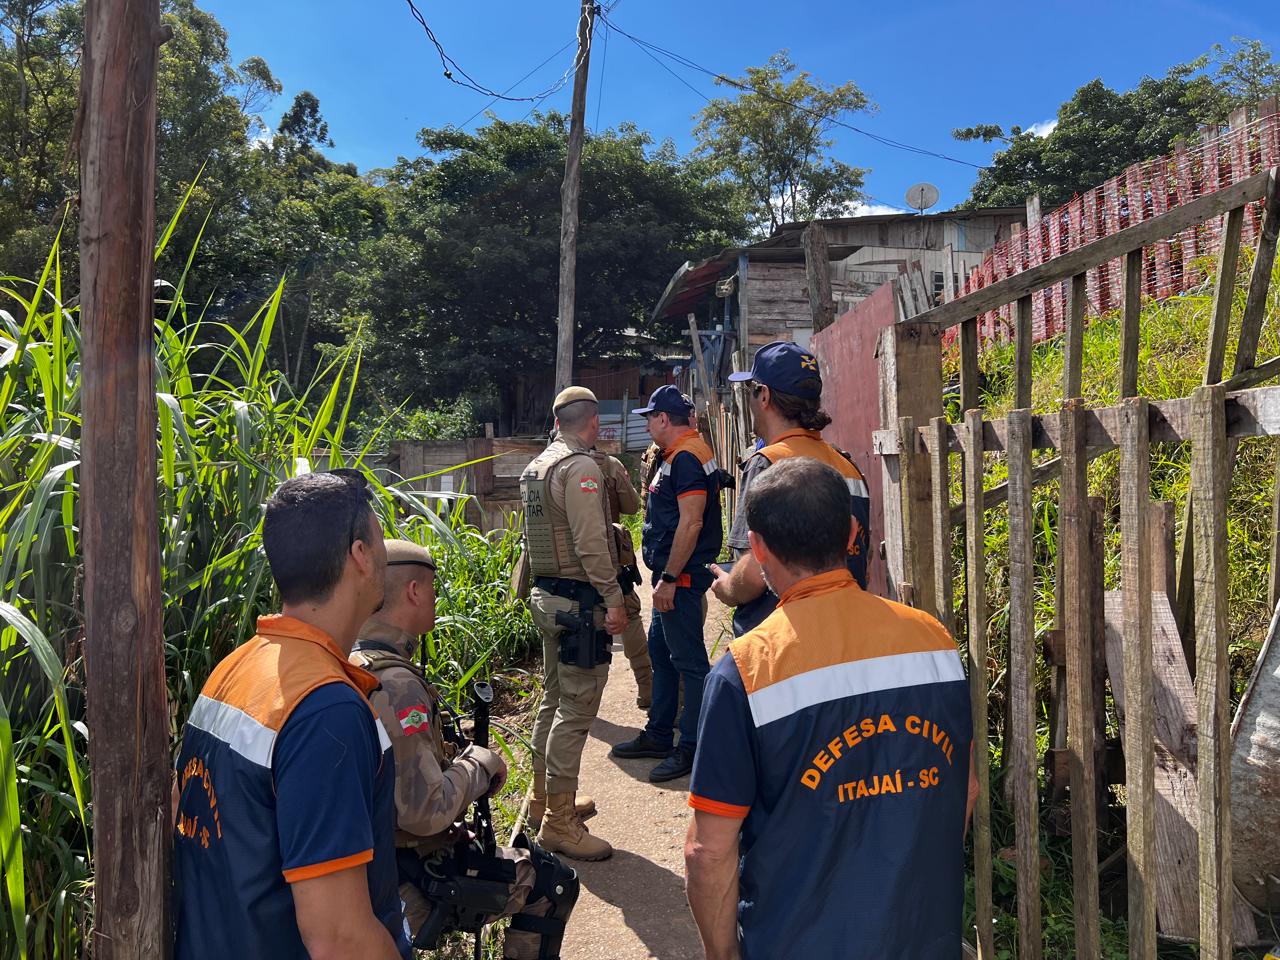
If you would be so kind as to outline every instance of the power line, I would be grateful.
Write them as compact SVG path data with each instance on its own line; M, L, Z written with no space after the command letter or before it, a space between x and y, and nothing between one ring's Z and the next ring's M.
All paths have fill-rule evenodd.
M559 80L544 92L526 97L512 97L483 85L469 74L447 53L423 15L412 0L406 0L411 13L423 29L438 54L445 78L451 82L486 96L493 98L492 103L500 100L511 102L530 102L544 100L563 87L576 70L583 50L576 56L573 64Z
M882 136L807 107L753 88L735 79L714 71L683 56L630 34L602 13L601 17L607 25L632 41L669 72L705 100L710 102L710 98L694 87L657 59L654 54L660 54L682 66L702 73L741 91L753 93L766 99L792 108L827 123L847 129L887 146L924 156L928 156L982 170L984 166L949 155Z
M575 43L575 39L571 39L556 51L527 73L501 93L504 96L535 74ZM493 97L484 105L459 126L464 128L479 116L499 101L503 97Z
M603 94L607 61L607 56L609 33L607 24L605 24L604 41L603 45L597 93L597 109L593 129L597 134L599 131L599 123L601 108L603 100Z

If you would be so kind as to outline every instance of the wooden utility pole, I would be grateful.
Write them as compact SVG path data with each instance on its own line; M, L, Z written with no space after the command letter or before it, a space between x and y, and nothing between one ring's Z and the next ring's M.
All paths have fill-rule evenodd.
M571 384L573 370L578 217L582 149L584 136L586 95L589 71L589 56L593 33L595 13L595 0L583 0L578 28L578 52L572 99L570 130L566 157L565 174L562 186L562 208L557 347L555 377L555 388L557 393Z
M157 47L168 37L161 25L159 0L88 0L85 10L85 45L81 85L81 320L83 343L83 411L80 521L84 548L87 692L94 809L94 935L90 953L98 960L138 960L170 956L169 916L171 843L169 729L162 630L156 482L153 278Z

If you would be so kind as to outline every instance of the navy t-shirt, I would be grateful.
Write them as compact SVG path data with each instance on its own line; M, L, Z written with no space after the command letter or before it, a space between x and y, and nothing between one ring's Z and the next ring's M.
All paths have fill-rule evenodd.
M656 575L662 572L669 558L679 520L679 500L690 495L703 495L705 499L703 522L694 550L685 567L704 565L716 561L721 550L723 535L717 466L713 458L703 464L694 453L687 450L679 450L656 470L648 492L646 516L642 539L642 551L646 566Z

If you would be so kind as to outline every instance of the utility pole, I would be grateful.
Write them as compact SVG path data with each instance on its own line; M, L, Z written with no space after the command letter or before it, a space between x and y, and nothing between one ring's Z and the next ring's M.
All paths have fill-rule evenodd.
M586 95L589 71L589 58L596 9L594 0L583 0L578 27L578 51L572 98L570 131L566 157L565 174L562 186L562 210L557 348L555 374L555 388L557 393L570 385L573 371L578 216L581 168L581 157L584 135Z
M85 45L81 84L81 322L83 342L83 413L80 521L85 559L84 599L87 694L94 811L94 935L87 952L99 960L138 960L169 957L171 936L169 917L171 846L169 727L162 626L156 483L156 419L154 373L154 212L157 49L169 34L161 25L159 0L88 0L85 7Z

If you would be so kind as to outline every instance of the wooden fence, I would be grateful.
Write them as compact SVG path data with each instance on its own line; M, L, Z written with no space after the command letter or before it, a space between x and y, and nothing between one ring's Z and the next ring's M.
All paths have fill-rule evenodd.
M994 958L988 721L989 648L985 544L986 510L1009 503L1009 702L1005 752L1015 818L1019 958L1040 958L1044 951L1040 910L1039 787L1035 731L1037 642L1035 637L1032 491L1038 485L1059 479L1056 632L1063 669L1056 686L1065 716L1063 750L1049 753L1049 781L1060 758L1069 779L1076 955L1084 960L1100 955L1098 832L1104 663L1100 655L1107 603L1114 610L1122 662L1111 667L1113 696L1122 710L1125 764L1130 957L1155 958L1157 931L1199 940L1204 959L1229 958L1232 944L1256 940L1252 917L1232 892L1227 633L1226 495L1239 437L1280 435L1280 387L1247 388L1280 374L1280 358L1254 363L1280 226L1280 191L1275 167L999 280L887 329L880 342L882 430L874 438L885 467L886 557L898 598L934 613L952 628L953 527L963 525L966 548L963 565L977 778L982 791L973 820L978 955ZM1156 401L1136 396L1140 300L1149 247L1218 216L1223 219L1204 384L1189 397ZM1121 404L1093 409L1080 397L1087 272L1118 258L1123 262ZM1181 606L1193 613L1180 636L1194 643L1196 744L1189 753L1156 727L1153 685L1153 635L1163 644L1174 635L1173 610ZM1061 408L1052 414L1031 414L1032 300L1059 282L1069 291L1062 341L1065 357ZM1017 411L992 419L978 407L978 317L1013 304ZM1170 537L1167 511L1150 502L1151 444L1189 443L1192 451L1190 515L1177 582L1159 544ZM1122 589L1114 598L1102 596L1101 508L1087 497L1088 461L1111 449L1120 456ZM1177 842L1177 822L1158 818L1158 778L1179 774L1199 788L1183 841L1196 853L1175 877L1161 860L1161 846ZM1262 200L1258 241L1231 376L1223 375L1245 206ZM942 414L941 333L960 327L962 423L949 423ZM1008 482L984 490L984 465L992 454L1007 459ZM1177 889L1199 862L1198 912L1177 901ZM952 455L961 456L963 502L953 506L949 497ZM1034 451L1055 451L1055 458L1034 462Z

